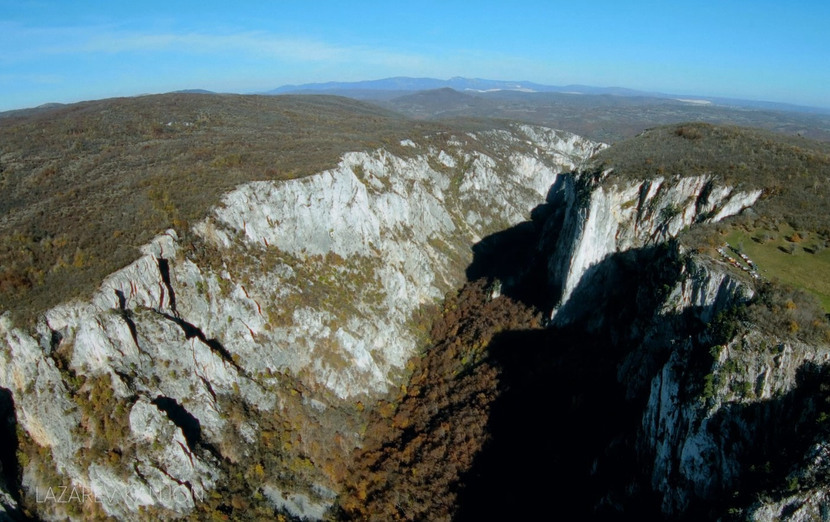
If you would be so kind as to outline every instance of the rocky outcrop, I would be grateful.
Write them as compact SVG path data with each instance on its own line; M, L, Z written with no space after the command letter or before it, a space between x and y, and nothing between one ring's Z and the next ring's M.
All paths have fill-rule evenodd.
M42 517L56 520L98 510L120 519L132 519L140 513L179 516L192 512L219 486L239 481L228 469L242 465L239 475L256 484L258 498L299 517L318 518L334 498L336 466L358 442L361 406L399 386L426 326L418 324L418 310L432 304L463 280L471 245L485 235L525 219L562 172L574 168L602 146L565 133L521 125L507 131L408 140L406 157L380 150L345 154L336 168L303 179L247 183L234 190L184 239L171 229L142 248L142 257L108 277L91 299L61 304L38 318L34 330L15 326L6 314L0 323L0 385L13 393L18 422L36 454L23 471L23 487L31 497L60 487L77 488L97 500L78 507L55 502L37 505ZM285 468L263 469L276 452Z
M429 149L412 158L399 158L384 151L346 154L337 169L303 179L280 183L264 182L247 184L227 195L211 217L196 227L199 234L220 249L231 249L247 266L258 264L254 258L264 253L295 259L300 265L313 265L313 273L299 274L295 264L280 260L266 278L251 277L243 293L260 303L287 301L301 306L281 307L280 312L291 315L290 323L268 331L257 317L246 323L254 336L273 346L306 345L288 356L276 349L264 353L248 341L232 348L241 358L258 357L253 367L289 368L296 374L307 368L317 381L342 398L387 390L392 372L399 371L415 348L416 340L407 322L419 307L439 299L462 281L459 268L469 263L469 246L501 226L527 220L529 210L539 203L558 174L600 147L571 135L521 125L513 134L496 132L451 140L456 150ZM309 283L328 295L346 293L348 298L321 308L302 306ZM335 365L330 353L317 352L318 338L326 338L346 364ZM515 154L514 142L541 135L531 154ZM469 145L482 143L506 156L487 155ZM244 248L234 245L234 238L241 238ZM258 304L258 313L269 313Z
M761 190L736 190L713 174L632 179L612 170L591 171L584 162L604 146L549 129L519 125L506 130L407 139L395 155L385 149L345 154L335 168L302 179L252 182L236 187L191 230L163 233L143 247L139 259L106 278L91 298L62 304L37 317L32 328L13 324L9 313L0 317L0 388L11 396L20 438L23 500L3 493L0 503L10 509L70 490L96 499L89 503L34 502L43 519L208 517L216 514L283 512L300 519L321 519L335 501L352 451L361 445L369 410L395 410L381 400L406 387L407 363L425 342L429 308L468 277L490 276L489 299L528 297L551 313L550 329L501 337L545 349L529 389L543 393L546 368L573 379L575 395L561 399L563 416L605 400L590 378L610 379L619 415L622 425L609 441L591 435L589 443L601 446L583 483L625 482L595 505L616 508L639 494L655 498L665 516L723 514L728 506L759 521L785 517L803 521L830 512L823 484L830 473L825 429L830 413L826 382L830 348L775 334L747 321L727 335L716 330L723 313L753 298L757 283L716 256L687 248L676 239L685 228L734 216L757 201ZM609 460L624 454L637 469L602 475ZM504 377L518 385L523 376L508 367ZM582 474L582 458L563 459ZM579 353L583 338L592 343L588 356ZM502 250L512 240L522 252ZM546 344L563 343L562 356ZM572 434L554 439L579 444ZM544 411L523 404L520 411Z
M579 305L569 304L573 292L580 284L586 272L611 254L663 242L677 235L682 229L695 223L719 221L752 205L761 196L761 190L741 191L719 184L711 175L668 178L660 177L647 180L618 181L612 169L601 172L586 172L565 179L549 197L552 206L563 209L560 220L552 220L547 227L547 239L541 247L548 253L548 270L555 304L552 314L554 322L561 325L571 322L580 316Z
M772 334L768 325L719 318L721 314L753 299L755 282L718 259L677 247L682 260L674 286L662 294L650 324L633 326L626 355L619 367L617 378L633 401L645 399L636 447L639 461L648 464L647 486L660 497L660 511L671 516L694 513L707 517L729 509L755 520L772 520L785 515L803 521L830 508L822 495L816 495L816 484L825 484L830 468L826 459L827 439L822 433L822 413L826 408L826 389L821 385L830 367L830 348L823 342L805 342L783 334Z
M794 481L796 491L799 476L803 485L815 482L803 479L810 469L822 468L819 474L827 472L826 442L812 441L800 446L797 432L811 429L816 420L803 418L811 408L806 404L813 399L799 396L804 369L812 365L825 367L830 361L830 351L827 347L774 339L751 330L721 346L696 346L692 339L675 348L667 362L652 380L643 420L642 451L652 459L651 485L662 497L662 509L666 514L682 513L696 502L719 500L739 492L748 496L751 482L766 474L763 480ZM793 462L806 461L783 471L783 476L771 477L782 470L769 469L776 453L788 453ZM709 349L712 361L699 373L689 369L697 351ZM772 513L775 502L755 511ZM800 498L811 499L810 491L803 491ZM786 504L795 503L792 497Z
M781 500L753 506L748 513L748 520L760 522L771 522L785 520L795 522L806 522L827 520L830 516L830 494L827 489L822 487L791 495Z
M547 199L552 209L542 234L539 252L547 264L548 291L554 295L551 326L576 328L600 334L610 353L621 352L616 384L622 385L630 404L642 403L640 427L629 435L635 459L647 470L641 487L657 494L662 514L707 517L730 510L756 520L826 518L830 505L818 484L826 483L828 472L826 436L821 435L826 388L819 386L830 364L830 348L823 342L807 343L788 336L771 334L768 325L744 321L734 333L717 332L718 315L753 299L756 281L725 263L715 254L689 250L673 239L686 227L720 220L753 205L762 191L737 191L708 176L623 182L611 170L560 178Z

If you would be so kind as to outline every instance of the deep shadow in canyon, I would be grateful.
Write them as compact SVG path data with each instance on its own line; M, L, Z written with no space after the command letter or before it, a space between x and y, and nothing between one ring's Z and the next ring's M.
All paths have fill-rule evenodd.
M500 383L502 390L492 407L488 428L491 439L485 446L465 479L460 498L458 520L507 519L545 519L555 515L567 519L583 519L596 515L595 506L603 513L614 513L625 508L626 514L652 515L647 501L633 507L629 498L615 498L615 489L619 484L640 482L641 469L632 450L638 420L636 404L626 402L623 388L616 383L617 359L600 336L586 336L576 329L509 332L500 335L490 346L490 353L501 368Z
M591 269L573 295L581 303L572 307L576 320L569 326L502 332L488 346L488 357L499 370L499 393L493 404L487 428L490 438L461 483L457 520L506 519L544 519L556 515L568 519L640 517L647 519L659 518L659 502L647 486L649 468L637 460L636 443L645 397L641 395L626 400L626 387L617 380L618 369L641 339L639 325L652 318L662 296L654 288L662 288L678 277L674 259L665 260L665 247L650 247L613 255ZM545 229L535 220L488 237L473 248L474 260L467 275L501 280L505 295L541 310L547 316L558 297L556 285L547 284L547 267L536 250ZM649 354L655 372L668 353ZM551 216L549 204L536 209L533 214ZM670 322L686 322L687 317L666 319Z
M564 311L571 320L566 326L502 332L488 345L488 359L499 371L499 392L491 406L487 427L489 439L460 483L456 520L510 519L619 520L690 520L739 518L758 497L777 498L814 484L795 483L787 476L804 458L811 445L830 433L830 366L806 365L800 368L796 387L789 393L764 401L725 404L712 419L710 430L725 456L735 461L738 473L732 482L714 476L714 485L704 497L693 496L684 511L669 516L661 512L661 497L652 488L653 453L644 448L642 425L651 380L683 341L689 354L681 379L683 392L692 400L699 395L713 362L709 347L729 340L718 337L717 329L700 318L712 316L711 310L689 307L679 314L663 314L660 307L680 276L683 260L672 242L612 254L588 270ZM549 284L537 246L547 230L536 219L488 237L473 248L474 258L467 276L502 280L505 295L547 313L559 297L557 283ZM551 216L550 202L534 210L536 215ZM823 470L815 480L827 482L829 473Z
M10 390L0 387L0 466L2 473L2 485L19 507L21 503L22 468L18 460L17 452L20 445L14 399ZM23 522L33 520L18 507L6 506L6 512L0 511L0 520L19 521Z
M556 236L564 220L566 207L563 187L565 176L561 174L548 191L546 202L535 207L530 214L531 219L485 237L472 247L473 258L471 264L465 269L468 283L484 278L491 281L499 280L502 294L527 305L543 311L552 307L559 296L560 288L551 288L548 280L546 258L539 248L541 237L545 235L547 244L555 244Z

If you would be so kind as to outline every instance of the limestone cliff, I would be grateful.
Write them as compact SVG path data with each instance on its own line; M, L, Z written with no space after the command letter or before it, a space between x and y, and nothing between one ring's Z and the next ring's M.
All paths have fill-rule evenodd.
M762 194L762 190L736 190L711 175L629 180L608 171L588 171L561 178L547 199L553 211L544 226L537 251L547 267L548 302L553 304L551 325L555 328L570 327L588 333L599 332L608 353L620 353L615 376L631 405L642 403L640 427L626 436L636 441L629 450L646 472L640 485L626 487L653 491L659 497L659 510L666 516L713 516L719 508L757 520L772 520L787 516L794 520L825 519L830 508L826 495L828 439L822 434L824 392L818 391L830 359L830 347L822 340L806 342L783 332L770 332L770 325L743 319L736 330L717 331L721 315L752 301L760 280L732 266L710 248L701 252L673 239L686 227L718 221L752 206ZM610 492L598 505L614 505Z
M600 172L585 172L564 179L550 196L551 204L561 210L562 219L547 223L548 235L553 237L541 246L550 253L548 264L551 284L556 294L556 303L552 315L557 324L564 324L575 319L579 312L574 305L568 306L569 300L587 271L611 254L663 242L675 236L684 228L696 223L717 222L752 205L761 194L761 190L742 191L717 183L712 176L695 176L626 181L618 181L612 169Z
M573 169L603 146L569 134L528 126L514 126L512 130L406 140L407 156L396 156L383 149L345 154L335 169L292 181L247 183L226 194L219 205L184 238L171 229L142 248L142 257L106 278L90 300L65 303L44 313L34 331L14 325L6 315L0 323L0 385L14 395L16 419L35 451L23 469L22 489L47 520L90 515L98 510L124 520L143 515L179 516L192 512L225 483L224 492L247 481L261 500L297 516L318 518L333 499L338 467L360 439L361 408L403 382L406 361L415 353L426 326L418 323L418 310L434 303L462 281L472 245L485 235L525 219L562 172ZM93 496L96 502L37 502L62 486Z
M684 230L739 215L762 199L763 190L730 184L715 172L635 177L589 164L588 159L605 146L570 134L518 124L505 130L410 137L393 153L386 148L344 154L336 167L302 179L239 184L189 230L168 230L141 248L141 257L106 278L91 297L53 307L27 327L0 316L0 390L19 457L20 483L0 491L0 505L13 514L22 506L47 520L111 517L123 520L238 515L254 519L280 512L302 519L324 519L341 492L353 450L362 446L371 413L391 418L402 437L416 438L388 400L398 392L429 409L441 408L407 392L408 363L424 346L432 306L471 277L489 276L488 300L521 299L528 318L540 308L550 320L544 330L493 333L495 350L476 349L502 384L475 399L507 419L489 447L514 452L529 437L538 441L552 474L564 470L570 489L536 481L538 463L500 457L490 484L470 473L485 500L498 493L522 501L504 505L504 516L549 513L549 494L580 495L579 516L637 514L703 518L732 514L760 520L827 518L830 469L828 345L791 332L776 331L744 311L769 290L760 280L728 263L716 250L684 243ZM468 377L477 370L464 359L458 365L436 366L430 380L452 382L461 367ZM545 433L529 420L558 413L565 421L555 433ZM494 516L500 508L474 501L459 512ZM441 411L434 432L463 434L463 429L447 430L453 411ZM74 493L95 499L64 502L58 496ZM609 426L598 413L607 414L620 425Z

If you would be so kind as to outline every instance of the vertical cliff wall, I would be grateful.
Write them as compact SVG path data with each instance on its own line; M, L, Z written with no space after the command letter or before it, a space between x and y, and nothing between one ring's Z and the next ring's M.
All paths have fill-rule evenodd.
M547 199L553 209L540 239L539 254L547 264L548 302L553 305L551 327L573 335L573 329L600 338L617 371L615 382L597 382L596 386L622 387L634 415L641 416L639 427L623 436L629 439L628 455L647 471L638 478L626 478L639 484L641 500L656 493L660 511L669 516L711 516L729 511L769 521L788 513L799 520L825 516L830 507L824 499L827 439L822 418L824 394L816 389L830 362L830 349L819 337L809 343L746 318L722 315L751 302L760 283L711 252L691 250L673 239L686 227L723 219L755 204L762 190L738 191L709 175L625 181L610 170L582 173L560 179ZM611 506L626 494L611 489L598 505Z
M604 145L548 129L518 125L508 130L416 137L401 142L402 154L382 149L344 154L335 168L299 180L240 184L190 230L169 230L142 247L139 259L107 277L91 297L53 307L27 327L0 316L0 395L12 412L20 478L0 500L11 512L22 506L47 520L111 517L123 519L229 516L269 517L277 510L299 518L321 519L335 503L355 448L361 447L370 417L393 416L396 406L385 400L406 389L410 358L425 346L431 307L468 278L489 277L488 304L503 294L528 301L518 308L496 301L493 310L523 310L529 325L536 305L550 318L546 329L490 332L493 349L476 348L503 385L480 397L483 411L501 412L487 422L495 432L492 448L504 450L491 470L514 472L508 486L502 476L469 489L489 498L501 491L521 503L502 514L549 513L550 486L529 469L541 462L569 473L558 495L578 495L580 515L639 513L704 519L730 512L765 520L788 516L804 520L828 514L830 399L827 384L828 344L773 330L745 312L767 288L706 249L693 249L677 238L686 228L721 221L754 205L763 191L737 189L715 174L650 176L639 180L610 169L591 169L586 160ZM529 430L542 458L519 464L508 458L523 447ZM556 434L539 433L534 418L550 414L562 423ZM73 491L95 500L58 502ZM477 371L463 361L441 367ZM460 513L481 513L467 504ZM453 382L455 372L436 380ZM440 422L457 422L448 412Z
M677 235L682 229L695 223L716 222L751 206L761 194L761 190L739 191L716 182L711 175L668 178L661 177L645 180L619 180L612 170L598 172L585 172L566 178L549 197L553 206L565 208L560 221L553 221L547 227L547 240L543 239L542 249L549 253L549 277L555 304L552 317L557 324L566 324L580 316L578 300L570 303L572 295L589 269L597 265L611 254L663 242Z
M44 313L33 330L17 326L5 315L0 323L0 385L11 392L27 458L21 483L28 502L47 520L88 516L99 512L122 519L229 510L281 509L298 516L318 518L332 502L347 455L360 441L364 408L403 383L407 360L416 353L428 326L420 313L462 282L471 257L470 246L487 234L526 219L561 173L572 169L603 146L572 135L530 126L516 126L510 130L406 140L410 153L399 157L383 150L345 154L337 168L295 181L247 183L226 194L219 205L182 237L171 229L143 247L141 258L108 277L90 300L65 303ZM59 487L76 488L98 502L36 502Z

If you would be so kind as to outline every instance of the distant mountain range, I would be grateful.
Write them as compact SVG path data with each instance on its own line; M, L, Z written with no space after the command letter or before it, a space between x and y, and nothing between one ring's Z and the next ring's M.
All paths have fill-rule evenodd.
M345 91L382 91L409 92L447 88L462 92L467 91L482 93L502 91L533 92L552 92L582 94L608 94L626 96L669 96L617 87L604 88L579 85L557 86L546 85L525 81L507 81L472 78L454 77L446 80L431 78L394 77L385 79L351 82L336 82L312 83L297 85L285 85L266 92L266 94L275 94L321 92L331 93Z
M553 86L526 81L507 81L473 78L454 77L446 80L430 78L392 77L382 79L365 81L312 83L296 85L284 85L263 94L328 94L345 96L357 99L386 100L399 96L419 91L447 88L466 93L485 94L508 91L526 93L552 93L594 95L606 95L626 97L639 97L680 100L689 103L714 104L723 106L794 112L804 112L820 114L830 114L830 109L817 108L783 103L763 101L641 91L620 87L597 87L582 85Z

